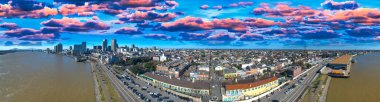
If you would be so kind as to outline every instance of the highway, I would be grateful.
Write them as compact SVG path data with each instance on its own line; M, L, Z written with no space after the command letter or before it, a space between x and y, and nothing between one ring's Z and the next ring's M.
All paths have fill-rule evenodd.
M276 102L294 102L298 101L298 100L304 91L305 90L310 86L313 80L319 73L316 73L328 62L324 61L321 61L317 63L317 65L312 67L308 72L303 75L292 81L287 85L284 86L267 97L266 97L263 98L257 101L261 102L271 102L269 101Z
M122 82L109 70L97 60L97 63L101 65L100 66L103 72L106 73L106 74L110 80L112 84L116 89L116 90L120 95L123 98L124 102L140 102L140 101L137 97L132 94L131 90L128 90L126 86L124 86Z

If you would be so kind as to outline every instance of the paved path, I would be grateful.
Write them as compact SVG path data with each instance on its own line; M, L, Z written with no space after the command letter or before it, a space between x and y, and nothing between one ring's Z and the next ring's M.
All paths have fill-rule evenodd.
M138 97L133 96L132 92L126 88L127 87L123 85L121 81L117 78L116 77L110 70L105 67L107 66L101 65L100 65L103 72L105 72L106 76L108 76L108 77L110 80L112 84L116 89L122 98L123 98L124 102L138 102L142 101L137 98ZM98 63L99 63L98 59L97 62Z

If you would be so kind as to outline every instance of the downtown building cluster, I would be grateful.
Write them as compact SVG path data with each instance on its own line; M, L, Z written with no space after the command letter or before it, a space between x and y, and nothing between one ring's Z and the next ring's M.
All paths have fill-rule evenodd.
M280 50L214 50L170 49L159 49L154 46L150 47L140 48L132 44L129 46L119 46L116 39L112 39L110 45L108 45L108 40L104 39L100 45L94 45L92 49L87 48L86 42L72 46L65 52L61 50L62 44L56 46L54 51L70 54L76 56L92 56L99 59L103 65L115 65L121 67L134 67L130 64L123 64L135 59L143 58L155 63L154 70L146 70L135 73L139 78L159 88L167 90L179 96L193 100L204 101L242 101L251 99L268 92L283 84L300 76L300 74L316 64L315 61L327 58L337 57L341 53L337 51L316 51L292 50L288 51ZM143 61L137 60L137 63L146 63Z

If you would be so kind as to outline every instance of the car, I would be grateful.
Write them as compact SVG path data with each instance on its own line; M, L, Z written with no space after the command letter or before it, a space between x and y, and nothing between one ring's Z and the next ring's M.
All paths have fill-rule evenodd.
M142 90L146 90L148 88L145 86L140 89Z
M156 100L160 102L164 100L162 98L158 98L158 99Z

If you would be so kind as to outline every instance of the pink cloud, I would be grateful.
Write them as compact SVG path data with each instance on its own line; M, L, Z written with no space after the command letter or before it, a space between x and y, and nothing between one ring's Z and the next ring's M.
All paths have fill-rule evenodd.
M317 15L321 13L320 11L314 10L309 7L305 6L291 7L289 5L280 3L276 5L274 9L270 8L269 4L260 4L260 7L254 9L253 12L253 13L258 15L265 14L266 16L275 17L292 16L313 16Z
M378 36L373 39L379 41L380 41L380 36Z
M209 6L207 5L204 5L200 6L200 9L204 9L205 10L209 8Z
M65 4L63 5L59 8L59 10L60 14L65 15L78 14L76 15L83 16L90 16L94 15L94 11L100 10L104 10L108 9L105 7L108 5L103 4L97 5L99 4L86 4L82 6L78 6L74 4Z
M247 18L244 20L247 25L261 28L264 27L268 27L276 25L277 23L271 20L267 20L260 18Z
M232 19L229 18L225 19L221 19L223 20L216 19L212 21L212 22L214 26L214 28L219 29L228 29L230 31L240 32L244 32L248 30L248 29L244 22L238 19Z
M29 11L24 11L20 9L14 8L11 6L7 4L0 4L0 17L12 17L29 18L40 18L44 17L53 16L59 13L58 12L56 9L45 7L42 9L33 10Z
M212 35L208 37L208 40L215 41L231 41L236 40L236 36L235 35L224 32L217 32L217 33Z
M137 11L136 12L129 14L124 14L118 15L119 19L123 21L136 22L143 22L145 20L150 20L158 22L167 22L175 18L176 16L175 14L171 13L158 13L151 11L147 12L143 12Z
M135 28L125 27L124 27L120 29L115 32L117 34L126 34L133 35L138 34L142 34L143 32Z
M59 34L55 32L47 31L46 30L46 29L37 30L29 28L21 28L19 29L9 30L4 33L5 37L8 38L16 38L22 40L37 41L50 40L54 40L59 38Z
M246 33L241 35L240 38L241 41L259 41L264 39L263 35L259 34L253 34L249 32Z
M159 40L175 40L175 38L164 34L149 34L144 36L145 38L149 38Z
M151 6L155 4L153 3L155 3L159 0L120 0L120 3L125 6Z
M184 30L188 31L199 30L205 30L212 29L214 27L212 23L210 22L204 21L200 18L191 17L187 16L187 17L179 19L173 22L165 23L163 23L161 27L165 30L169 30L173 31Z
M90 20L86 22L81 22L78 20L77 19L64 17L65 18L59 19L51 19L47 21L42 22L41 24L45 26L54 27L61 27L66 31L87 31L92 29L97 30L106 30L110 28L107 24L99 21L96 21Z
M15 29L19 28L17 24L15 23L8 23L7 22L0 24L1 29L2 28L11 29Z
M40 41L51 40L57 37L56 34L36 34L32 35L28 35L20 37L20 40L24 40L35 41Z
M244 32L248 30L248 26L261 27L268 27L273 26L277 24L276 22L270 20L249 18L244 20L230 18L224 19L215 19L211 21L204 21L204 20L200 18L190 17L186 17L177 20L173 22L163 23L161 26L162 29L172 31L190 31L201 30L220 29L227 29L228 31L235 32Z

